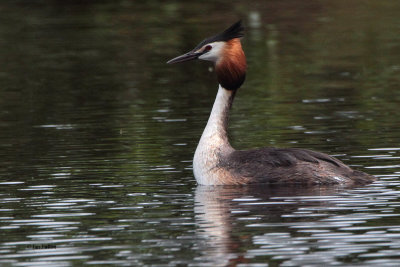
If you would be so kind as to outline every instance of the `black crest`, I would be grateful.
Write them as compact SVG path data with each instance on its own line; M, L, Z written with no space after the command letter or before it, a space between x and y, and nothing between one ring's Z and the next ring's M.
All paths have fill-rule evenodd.
M211 37L207 38L201 42L196 46L194 50L196 50L200 48L206 44L219 41L228 41L235 38L239 38L244 36L244 28L242 24L241 20L232 25L228 28L222 32L218 34Z

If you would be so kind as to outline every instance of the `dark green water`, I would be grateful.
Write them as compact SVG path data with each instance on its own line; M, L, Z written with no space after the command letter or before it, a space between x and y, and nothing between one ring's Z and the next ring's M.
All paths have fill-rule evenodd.
M96 265L145 266L307 266L311 265L394 266L400 264L400 3L396 0L376 1L222 1L2 1L0 5L0 266L69 266ZM361 188L229 188L197 187L192 172L192 156L208 117L217 89L215 76L207 62L166 66L167 60L189 50L204 38L225 28L241 17L246 26L246 35L243 42L249 65L246 82L237 95L232 112L230 127L232 144L239 149L268 146L309 148L334 155L355 168L378 176L380 181Z

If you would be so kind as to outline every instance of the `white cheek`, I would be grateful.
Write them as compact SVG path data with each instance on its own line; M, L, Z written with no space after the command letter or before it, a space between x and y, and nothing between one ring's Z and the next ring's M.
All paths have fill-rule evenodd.
M208 52L200 56L199 59L204 60L215 62L219 59L221 55L221 51L223 50L224 42L215 42L209 45L212 45L212 49Z
M209 52L200 56L199 59L204 60L216 62L218 58L219 57L215 54L217 53L212 53L212 51Z

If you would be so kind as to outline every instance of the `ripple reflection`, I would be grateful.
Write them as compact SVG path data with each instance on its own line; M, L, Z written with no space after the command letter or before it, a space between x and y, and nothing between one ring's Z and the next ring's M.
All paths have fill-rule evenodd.
M399 192L388 188L385 182L380 181L365 188L346 189L342 188L330 188L260 187L254 188L210 187L198 186L196 190L195 203L196 222L199 226L198 234L204 241L204 258L214 259L213 264L220 266L234 263L257 262L267 256L284 266L325 265L340 264L344 258L352 259L355 255L363 254L365 258L379 258L379 255L387 255L388 251L400 247L400 230L397 224L400 214L392 211L400 205L398 198ZM248 238L251 238L251 248L245 252L238 252L237 248L242 247ZM244 230L238 233L233 232L240 224ZM386 222L385 226L382 225L382 220Z

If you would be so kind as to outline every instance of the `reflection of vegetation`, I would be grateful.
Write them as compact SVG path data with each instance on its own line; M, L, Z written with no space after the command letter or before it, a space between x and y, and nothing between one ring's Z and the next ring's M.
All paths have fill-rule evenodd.
M390 134L387 130L398 126L399 74L399 38L396 32L398 4L394 1L383 3L360 0L349 4L345 0L322 4L316 1L301 3L293 1L248 3L239 1L228 5L223 1L209 4L152 1L115 4L63 4L2 5L4 15L0 24L2 71L0 104L5 112L1 115L4 122L3 133L7 138L4 143L12 146L7 153L8 160L25 167L35 164L35 160L44 164L53 164L56 157L58 166L73 167L69 161L84 153L88 159L103 159L104 154L95 152L91 146L98 146L117 158L129 158L142 166L175 165L181 161L190 161L196 143L205 124L216 90L214 74L207 71L208 63L186 64L171 67L164 64L167 59L191 48L200 40L238 17L256 16L260 21L254 24L248 22L247 37L243 40L249 63L248 79L239 93L234 107L231 125L234 145L245 148L266 145L310 147L332 153L365 153L366 148L375 146L377 133L382 137L376 145L386 146L395 139L397 132ZM72 125L69 129L55 131L35 125ZM184 169L190 163L183 163L179 168ZM219 9L220 4L231 9ZM134 168L130 160L126 167ZM10 23L16 31L10 31Z
M326 140L333 141L321 150L349 153L365 153L365 149L375 145L376 135L382 127L382 114L398 114L398 83L398 53L394 53L393 48L400 44L395 30L397 17L386 15L387 8L395 8L383 5L362 9L360 16L354 16L360 5L348 6L343 2L335 2L335 7L321 7L309 16L307 21L297 21L299 25L292 25L291 32L281 30L287 25L280 25L278 21L274 27L266 27L267 43L273 43L278 47L265 45L261 42L247 44L250 58L249 81L237 100L236 112L249 114L249 116L233 114L234 118L240 120L240 126L236 126L235 136L244 138L237 143L253 146L263 145L270 139L270 143L287 146L286 142L299 141L298 146L312 147L318 144L320 150ZM297 131L298 127L287 130L287 126L300 126L307 132L315 132L318 134L305 134ZM379 140L384 145L392 140L384 138ZM256 68L250 68L254 60ZM387 44L389 39L391 43L391 49ZM375 17L384 17L381 21ZM272 42L269 38L277 38ZM311 31L310 25L315 25ZM371 114L371 109L377 111ZM250 107L245 103L252 103ZM262 61L266 59L269 63Z
M81 223L65 235L110 235L94 227L124 224L130 231L115 231L113 238L127 242L137 254L165 255L164 247L151 248L141 243L143 239L171 240L192 231L193 179L190 168L193 152L208 117L217 88L214 74L208 71L208 62L169 66L165 64L168 59L190 49L205 37L228 25L241 16L249 27L243 42L249 65L247 81L239 93L233 108L231 130L235 148L247 148L268 145L306 147L330 153L368 154L367 148L398 147L400 118L400 64L398 22L400 1L298 1L294 0L274 1L43 1L8 1L0 3L0 134L0 174L3 179L22 181L21 187L45 184L54 185L49 194L20 190L19 184L3 194L7 197L22 197L9 204L10 212L2 217L29 218L33 214L50 213L43 203L61 203L66 199L85 199L79 209L96 215L71 219ZM7 239L18 241L38 230L11 228ZM189 261L197 256L190 241L181 252ZM147 221L160 223L159 227L145 225ZM183 221L162 221L176 216ZM111 259L114 253L104 254L104 259ZM260 23L249 23L253 18L260 18ZM357 163L363 159L351 159L351 163ZM121 187L101 187L109 184Z

